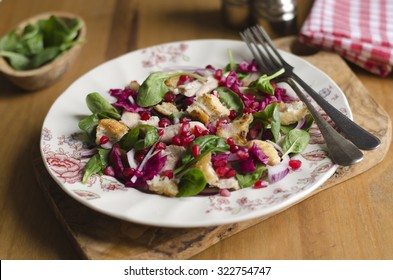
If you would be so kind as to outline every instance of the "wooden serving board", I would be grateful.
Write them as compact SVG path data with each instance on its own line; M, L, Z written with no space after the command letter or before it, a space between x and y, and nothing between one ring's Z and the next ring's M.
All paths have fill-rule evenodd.
M154 227L130 223L98 213L82 205L64 193L47 172L41 157L38 145L33 148L33 162L39 184L66 230L83 256L88 259L187 259L220 241L249 227L261 222L269 217L259 218L239 223L217 226L187 229L179 229ZM383 160L390 146L392 125L389 116L382 107L375 102L361 83L342 59L336 54L324 52L319 52L302 58L307 60L328 74L344 91L352 109L355 121L363 127L381 139L382 145L376 150L365 152L365 157L363 161L350 167L339 168L335 174L319 188L312 193L308 197L353 177L371 168ZM293 37L274 41L279 48L289 51L296 41Z

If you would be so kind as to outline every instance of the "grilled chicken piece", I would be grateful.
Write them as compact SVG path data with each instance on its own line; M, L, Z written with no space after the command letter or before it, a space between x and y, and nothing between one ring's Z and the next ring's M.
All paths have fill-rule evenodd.
M295 123L307 115L308 111L308 110L305 104L301 101L293 101L295 102L287 103L282 103L284 102L279 103L278 108L278 109L280 113L281 124L283 125L287 125Z
M163 168L163 170L174 170L178 161L180 160L183 154L186 150L186 148L182 146L172 145L168 145L165 150L162 150L163 155L167 155L167 159Z
M233 177L229 178L220 179L217 185L216 186L221 189L231 189L236 190L240 189L240 186L237 180Z
M187 112L193 117L198 119L205 124L214 122L222 118L229 116L230 110L221 103L218 97L209 93L205 93L196 97L196 99L193 104L192 104L187 108Z
M181 129L182 124L180 123L178 124L170 125L164 128L163 129L163 134L160 139L161 139L162 142L167 143L171 143L172 139L174 136L179 134ZM196 121L191 121L190 124L190 129L193 130L195 126L198 126L204 130L208 130L207 129L203 123Z
M149 125L157 127L159 122L159 118L156 116L151 116L149 120L141 120L140 116L138 113L128 112L124 112L121 118L122 123L124 123L127 127L132 128L133 128L139 125Z
M205 176L207 183L212 186L217 186L219 182L219 178L214 169L211 162L211 153L208 153L199 160L195 165L195 167L201 170Z
M208 76L210 77L207 77L205 82L199 81L200 80L195 80L189 83L182 85L178 86L178 90L184 95L188 97L191 97L200 95L205 93L209 93L213 90L218 87L218 81L212 76Z
M227 124L222 124L218 127L217 128L217 135L226 139L231 138L233 139L236 145L238 145L242 146L246 144L247 144L247 138L248 130L250 125L253 120L253 118L252 114L243 114L240 118L235 120L231 123Z
M172 197L176 196L178 192L178 187L175 181L165 176L163 176L155 175L152 180L148 180L146 181L150 191L155 192L155 193L167 196Z

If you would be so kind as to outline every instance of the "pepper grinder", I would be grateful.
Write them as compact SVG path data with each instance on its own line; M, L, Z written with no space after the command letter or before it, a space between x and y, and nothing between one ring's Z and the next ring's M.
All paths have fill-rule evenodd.
M297 0L253 0L252 7L252 16L255 23L262 25L267 25L278 35L282 36L289 35L293 35L297 33Z

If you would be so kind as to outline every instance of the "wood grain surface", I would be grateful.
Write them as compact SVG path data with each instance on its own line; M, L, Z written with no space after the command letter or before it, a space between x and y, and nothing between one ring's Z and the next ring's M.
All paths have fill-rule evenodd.
M72 0L2 0L0 4L0 37L21 21L44 12L58 10L78 14L85 20L87 28L87 41L76 61L53 86L38 91L26 92L12 85L4 76L0 75L0 127L1 135L0 156L0 259L69 259L92 258L155 258L228 259L393 259L393 148L388 149L391 130L389 120L393 115L393 74L383 79L326 53L304 57L323 68L337 83L343 86L355 115L355 120L385 139L382 148L366 154L365 161L349 170L343 170L325 184L322 191L295 205L263 221L254 221L217 228L207 228L200 232L207 237L191 238L199 235L194 231L182 230L178 233L169 233L164 229L150 228L121 223L104 216L90 215L90 209L73 207L65 201L55 205L68 210L54 211L54 198L61 201L65 195L58 197L44 189L53 183L37 162L37 153L42 124L49 109L58 96L73 82L92 68L112 58L133 50L172 41L215 38L228 39L239 39L238 31L223 24L220 0L183 1L179 0L86 0L82 1ZM312 7L313 0L298 0L298 22L299 28ZM71 223L58 216L66 212L70 215L81 215ZM174 243L162 238L163 232L180 242ZM304 47L296 48L296 53L308 53ZM284 42L279 44L282 48L293 47ZM106 226L113 226L117 231L109 232ZM94 231L89 229L90 224L96 227ZM277 39L281 34L270 34ZM128 246L132 247L132 253L128 252Z

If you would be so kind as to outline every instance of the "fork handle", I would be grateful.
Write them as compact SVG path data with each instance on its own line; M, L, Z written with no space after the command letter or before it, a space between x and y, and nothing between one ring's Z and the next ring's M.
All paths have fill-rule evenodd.
M297 94L300 99L306 104L308 109L312 115L321 132L329 152L329 157L337 164L344 166L348 166L357 163L363 159L363 154L352 142L347 139L332 127L319 113L315 108L309 101L306 96L303 92L292 79L288 77L285 80Z
M315 91L305 82L298 76L292 71L291 77L306 91L310 97L314 99L319 106L328 114L331 119L346 137L350 140L359 148L363 150L371 150L377 148L382 142L376 137L358 125L334 107L322 97Z

